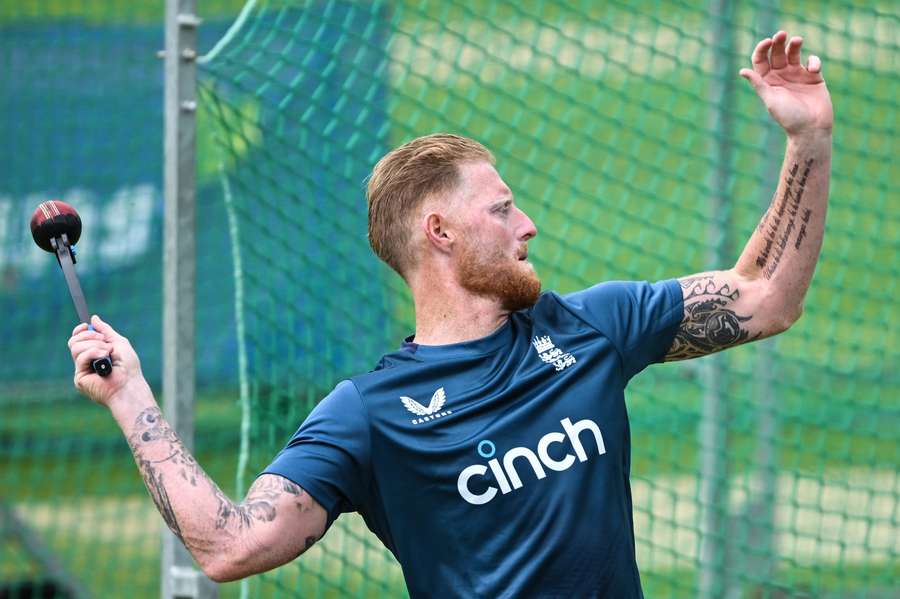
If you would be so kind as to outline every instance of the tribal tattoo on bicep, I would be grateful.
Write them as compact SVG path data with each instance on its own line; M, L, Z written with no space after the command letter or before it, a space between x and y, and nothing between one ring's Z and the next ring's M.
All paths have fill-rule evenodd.
M684 317L665 359L669 361L683 360L708 355L756 339L759 335L752 337L744 324L753 317L740 315L733 310L733 304L740 296L740 291L728 283L718 280L713 276L698 276L679 279L684 295Z
M278 516L277 508L283 495L291 496L295 508L305 513L312 509L313 500L300 486L284 478L273 475L263 475L256 480L241 503L237 504L227 497L202 469L192 455L188 452L175 432L162 416L158 407L145 409L136 419L134 432L128 439L140 472L151 497L170 530L185 544L185 539L167 490L165 476L172 476L171 468L167 474L163 474L162 464L170 463L176 466L175 475L183 479L189 486L204 488L211 493L217 505L214 527L218 530L230 529L236 531L249 528L256 522L273 522ZM164 458L149 459L149 444L165 443ZM305 539L305 549L311 547L318 538L311 535ZM154 448L152 453L159 456L159 448Z

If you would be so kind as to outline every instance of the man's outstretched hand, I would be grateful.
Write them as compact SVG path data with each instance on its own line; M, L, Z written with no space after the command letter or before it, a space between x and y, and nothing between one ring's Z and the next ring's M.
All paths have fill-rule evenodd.
M91 321L94 330L89 329L88 324L80 324L74 329L68 344L75 367L74 382L77 389L96 403L109 407L120 396L128 395L129 390L149 390L141 372L139 359L127 339L118 334L112 327L95 315ZM108 377L101 377L95 373L91 367L91 361L109 355L114 367Z
M800 53L803 39L795 36L789 39L786 32L780 31L771 38L764 39L758 43L752 55L752 69L742 68L739 74L750 82L772 116L787 133L792 136L820 132L830 133L833 125L833 114L830 96L821 73L822 64L820 59L813 55L809 57L806 66L802 66Z

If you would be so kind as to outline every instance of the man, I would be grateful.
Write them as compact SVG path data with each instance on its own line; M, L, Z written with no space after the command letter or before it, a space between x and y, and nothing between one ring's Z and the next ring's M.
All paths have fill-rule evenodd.
M375 371L343 381L316 408L239 504L229 500L198 466L161 415L128 341L95 316L93 332L77 326L69 343L76 368L75 385L95 401L108 407L127 437L149 492L167 523L213 580L232 580L279 566L306 551L342 512L357 511L402 564L409 591L415 597L478 596L641 597L635 554L629 476L630 440L623 391L629 379L653 362L697 357L782 332L799 317L822 241L830 170L832 110L818 57L800 65L801 39L781 32L755 46L751 69L741 69L789 139L775 199L733 268L656 283L608 283L565 296L544 292L527 257L527 242L538 233L494 168L492 155L477 142L448 134L422 137L388 154L375 167L368 188L370 241L374 251L403 277L413 291L417 332L399 350L384 357ZM104 379L91 373L90 361L107 354L113 358L113 375Z

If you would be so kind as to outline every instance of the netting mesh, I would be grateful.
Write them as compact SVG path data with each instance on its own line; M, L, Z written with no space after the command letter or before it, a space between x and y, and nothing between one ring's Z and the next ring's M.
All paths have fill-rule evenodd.
M772 196L784 141L747 85L736 76L757 39L779 28L804 35L807 49L822 56L837 119L830 213L823 254L800 322L782 337L710 358L648 369L628 389L633 445L632 479L638 558L647 597L877 597L897 594L900 397L896 316L900 205L891 169L896 150L900 12L894 2L720 2L701 7L690 2L303 2L256 2L202 69L202 99L198 113L198 452L199 462L228 490L237 464L239 493L340 378L367 370L412 330L412 306L403 283L370 255L365 236L364 179L379 156L404 141L433 131L452 131L478 138L497 155L498 168L540 230L529 251L546 288L567 292L607 279L657 279L731 265ZM33 247L25 224L36 203L56 196L75 205L86 223L79 271L90 305L133 340L151 383L159 383L162 83L156 52L162 45L161 5L118 0L0 3L0 244L0 307L7 316L0 360L0 595L117 597L158 597L158 521L120 435L106 413L74 397L65 343L75 317L52 258ZM321 542L293 564L250 581L247 596L398 596L405 592L399 569L356 516L343 516ZM242 7L238 0L201 1L203 50L220 40ZM237 383L244 382L245 428L241 428ZM239 596L239 585L227 585L222 596ZM236 451L241 430L247 453Z
M159 597L159 518L147 496L122 436L108 413L75 394L66 341L77 317L55 259L34 245L27 225L38 202L58 198L76 207L84 224L76 268L89 305L130 338L140 354L145 374L158 389L161 359L161 282L163 78L158 52L163 46L162 3L130 2L123 0L0 1L0 264L0 308L6 319L0 348L0 597ZM231 491L239 431L235 386L237 382L228 237L217 179L197 191L200 210L214 225L197 231L202 248L198 326L206 334L197 362L202 401L198 405L198 453L215 478ZM201 40L207 48L224 33L242 3L207 0Z
M807 49L822 56L837 115L832 201L823 256L801 321L785 336L710 359L652 368L633 383L628 396L634 443L633 481L638 558L647 596L860 596L892 589L898 575L898 397L895 274L900 228L897 191L890 188L890 158L895 153L899 14L891 5L868 7L855 3L720 4L695 9L690 3L440 2L257 2L234 37L205 67L203 89L239 229L249 392L251 469L262 466L339 378L367 370L413 328L410 299L400 280L372 257L365 239L364 179L384 151L427 132L450 131L478 138L497 155L498 169L540 231L530 254L547 288L567 292L607 279L657 279L731 265L768 203L778 176L784 141L749 88L736 75L758 39L780 27L805 36ZM253 583L256 592L365 595L402 592L396 565L356 518L344 516L310 555Z

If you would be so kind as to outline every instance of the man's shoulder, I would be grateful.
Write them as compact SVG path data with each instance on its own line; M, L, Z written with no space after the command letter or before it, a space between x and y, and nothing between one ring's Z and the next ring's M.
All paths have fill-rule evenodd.
M572 323L577 323L583 320L579 315L579 295L590 290L587 289L565 294L552 290L544 291L532 308L516 313L519 318L526 319L530 325L540 328L548 327L552 328L560 326L566 326Z
M432 354L422 355L422 348L410 341L405 342L397 350L383 355L371 371L349 377L366 403L384 394L394 399L398 392L417 387L420 383L427 386L435 376L446 377L449 369L455 376L464 378L470 375L473 369L485 368L494 357L501 355L507 359L522 355L523 359L527 357L534 337L538 335L576 333L584 330L586 324L592 329L597 329L596 323L585 313L584 303L588 301L595 305L612 301L614 297L627 294L633 282L611 281L578 291L565 294L552 290L544 291L532 307L515 312L510 315L509 334L494 333L504 339L506 347L498 352L496 345L491 345L488 353L478 354L474 360L473 354L448 353L437 358Z
M614 301L633 294L635 288L646 283L641 281L628 281L612 280L597 283L588 287L569 292L563 293L553 290L544 291L535 306L528 311L541 315L561 312L570 314L587 301L601 303Z
M563 312L574 318L590 321L593 325L606 323L611 320L621 320L624 314L636 309L649 309L658 303L675 307L681 298L680 287L676 279L668 279L655 282L632 280L614 280L601 282L586 288L565 294L549 292L542 295L542 299L547 295L547 301L538 303L535 307L543 306L548 313Z
M385 384L389 380L411 374L422 366L421 360L416 359L414 352L404 346L394 351L383 355L377 362L373 369L367 372L354 375L348 378L361 394L365 395L373 389Z

